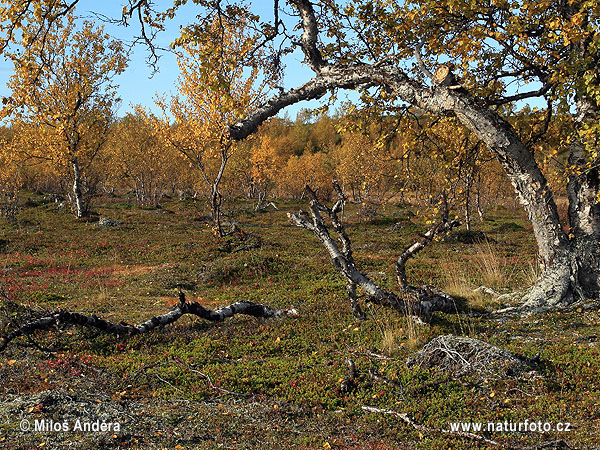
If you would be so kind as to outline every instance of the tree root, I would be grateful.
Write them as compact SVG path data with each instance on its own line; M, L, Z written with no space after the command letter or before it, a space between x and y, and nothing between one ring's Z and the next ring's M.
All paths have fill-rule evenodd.
M179 301L172 310L164 314L152 317L139 325L130 325L124 322L116 323L105 320L94 315L88 316L80 313L61 310L49 313L45 316L30 322L1 337L0 352L4 350L11 341L21 336L28 336L38 330L47 330L60 324L77 325L90 328L94 328L109 334L126 335L137 335L152 331L156 328L176 322L179 318L186 314L191 314L213 322L220 322L237 314L242 314L260 318L277 318L288 315L297 315L296 309L285 310L275 309L268 306L251 302L242 301L214 310L209 309L196 302L187 303L184 293L179 292Z

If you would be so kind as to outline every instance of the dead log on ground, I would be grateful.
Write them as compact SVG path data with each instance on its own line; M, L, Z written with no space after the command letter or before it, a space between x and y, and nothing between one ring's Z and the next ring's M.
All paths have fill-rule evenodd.
M149 332L158 327L168 325L175 322L186 313L214 322L220 322L237 314L247 315L259 318L275 318L297 314L296 309L286 310L275 309L265 305L244 301L237 302L220 308L216 310L211 310L196 302L187 303L184 293L179 292L179 301L172 310L162 315L155 316L138 325L130 325L124 322L116 323L98 317L94 315L89 316L80 313L61 310L52 312L36 320L32 321L1 337L0 351L4 350L11 341L21 336L28 336L39 330L47 330L58 325L77 325L90 328L94 328L109 334L126 335L137 335Z

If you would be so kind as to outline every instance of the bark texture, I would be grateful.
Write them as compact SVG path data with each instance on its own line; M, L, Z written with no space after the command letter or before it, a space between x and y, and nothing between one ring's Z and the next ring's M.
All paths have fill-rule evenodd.
M590 168L582 173L571 173L567 187L569 202L569 222L573 245L572 253L574 257L573 263L577 271L577 279L578 283L588 296L597 296L600 291L599 281L600 277L600 204L598 200L600 196L600 175L598 171L598 165L599 161L597 157L592 163ZM582 128L597 121L600 109L589 97L582 96L576 101L577 110L576 119L577 129ZM569 157L569 166L574 167L585 167L588 159L585 149L585 143L577 138L572 145Z
M79 164L77 157L73 157L71 161L73 169L74 180L73 183L73 198L75 213L77 218L83 218L86 214L86 210L81 187L81 172Z

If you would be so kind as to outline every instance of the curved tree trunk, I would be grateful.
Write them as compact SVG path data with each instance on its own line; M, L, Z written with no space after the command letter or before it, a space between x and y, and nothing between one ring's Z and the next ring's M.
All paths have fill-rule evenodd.
M459 86L447 86L437 82L431 87L422 85L397 68L392 59L384 59L373 64L331 64L323 58L318 48L318 25L312 3L308 0L290 0L299 11L304 31L301 42L306 62L317 75L302 86L281 93L268 101L245 118L228 127L229 136L233 139L243 139L256 131L259 125L285 107L300 101L320 98L333 89L367 86L383 86L401 100L425 112L435 115L452 115L488 146L504 169L529 217L539 250L540 263L543 270L541 278L524 297L527 308L543 308L572 302L578 298L596 296L599 284L598 247L600 208L596 201L599 190L599 177L596 169L588 170L582 175L573 175L569 183L571 233L567 235L560 222L556 204L546 179L535 159L532 151L521 139L511 125L489 106ZM598 107L590 99L580 98L578 102L579 123L583 124L588 120L598 120ZM574 163L583 158L583 150L574 149L570 155Z
M402 73L394 69L372 67L368 70L362 66L355 68L362 76L353 75L359 79L358 84L365 84L365 79L387 86L405 101L434 114L453 114L491 149L504 169L529 217L538 247L543 274L538 283L529 291L524 300L528 307L552 306L571 302L582 295L587 295L586 290L579 286L579 267L589 260L589 239L585 242L569 239L560 222L556 204L546 179L536 161L531 150L523 143L513 128L492 109L482 104L466 92L453 91L442 87L426 88L410 80ZM340 84L345 84L348 76L348 72L342 72L339 77ZM326 77L336 79L330 70ZM250 120L258 118L254 116Z

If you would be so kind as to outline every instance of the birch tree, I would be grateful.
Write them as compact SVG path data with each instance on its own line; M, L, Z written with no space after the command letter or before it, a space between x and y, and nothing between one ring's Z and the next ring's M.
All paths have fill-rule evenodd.
M378 86L391 103L401 102L433 116L454 116L491 150L503 168L530 219L538 246L542 275L523 298L525 308L538 310L598 296L599 291L600 185L598 173L598 114L600 110L600 83L598 69L600 34L598 16L600 5L597 1L531 2L494 1L487 3L446 1L369 2L353 1L342 7L332 2L313 2L306 0L291 0L289 4L298 15L302 33L297 42L315 76L301 86L281 93L229 128L235 139L242 139L252 133L260 123L290 104L322 97L331 90ZM557 109L575 109L575 125L570 142L568 186L570 230L565 231L560 222L554 195L534 156L533 139L524 139L499 111L499 107L532 98L543 98L547 103L547 116ZM536 125L536 134L544 136L548 121ZM436 59L445 57L453 62L432 67ZM507 86L520 83L519 92L511 93ZM458 78L452 71L458 68L462 72ZM410 58L419 62L411 68ZM425 61L420 54L425 47Z
M86 193L92 194L87 183L89 168L106 142L115 106L118 102L114 77L126 68L127 58L122 45L117 41L111 40L103 30L86 21L79 30L73 15L69 14L64 18L55 20L44 27L36 21L22 27L21 44L28 52L11 54L14 65L14 72L9 81L10 97L4 99L3 113L11 119L14 124L20 123L36 134L13 142L14 147L24 152L25 158L46 161L59 173L64 174L70 172L71 192L67 193L71 201L73 210L78 219L88 214ZM43 39L35 34L39 29L43 30Z
M177 168L175 154L164 147L153 133L152 129L145 119L143 114L139 112L135 114L128 114L113 125L109 142L109 161L113 167L106 167L115 173L126 186L135 191L137 204L148 207L158 207L161 195L166 192L169 182L181 178Z
M21 183L22 183L19 162L12 151L13 130L2 126L0 129L0 215L14 220L18 204L18 195Z
M149 117L155 129L167 144L180 153L198 173L208 192L208 201L215 230L221 237L225 234L221 222L222 195L220 189L227 165L237 146L224 131L228 124L242 117L263 101L263 89L267 83L266 79L258 80L261 69L251 52L256 46L255 38L247 36L243 17L230 20L213 20L203 32L203 39L199 39L194 35L201 32L194 28L185 32L179 42L181 46L177 59L180 71L177 87L177 94L170 97L158 97L155 102L164 114L161 119ZM252 65L247 70L245 63Z

